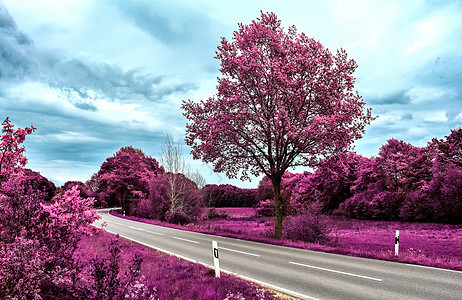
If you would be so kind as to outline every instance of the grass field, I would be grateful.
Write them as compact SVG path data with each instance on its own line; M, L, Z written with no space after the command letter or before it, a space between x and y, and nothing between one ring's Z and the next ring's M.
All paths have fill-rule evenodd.
M410 263L434 267L462 270L462 225L452 225L429 223L413 223L407 222L359 220L336 216L323 216L330 225L331 242L327 244L310 244L306 243L275 240L271 238L274 228L274 217L255 217L252 208L217 208L217 211L225 211L229 217L225 219L202 220L186 226L167 224L162 222L131 217L127 218L154 224L219 235L300 248L348 255ZM398 257L394 256L394 238L396 230L400 230L400 252Z

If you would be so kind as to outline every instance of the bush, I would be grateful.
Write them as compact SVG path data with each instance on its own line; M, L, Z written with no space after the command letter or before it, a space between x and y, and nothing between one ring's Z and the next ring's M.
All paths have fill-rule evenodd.
M285 222L283 234L283 238L288 240L305 242L310 243L326 243L330 241L329 232L330 232L328 223L321 217L320 210L322 206L320 203L316 203L312 205L312 207L299 215L288 217Z
M266 200L261 202L255 207L257 216L264 216L271 217L275 216L275 207L274 200L272 199L268 199Z
M207 211L205 218L208 220L215 219L227 219L229 218L229 214L227 212L223 211L219 211L214 208L209 208Z
M184 225L190 223L191 221L190 217L184 213L179 211L172 211L174 212L168 211L165 215L167 222L174 224Z

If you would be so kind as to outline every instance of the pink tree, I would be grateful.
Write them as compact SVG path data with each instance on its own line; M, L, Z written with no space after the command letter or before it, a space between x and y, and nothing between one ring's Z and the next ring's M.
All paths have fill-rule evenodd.
M15 130L8 117L7 117L2 124L2 134L0 142L0 182L8 174L18 166L25 166L27 162L26 158L23 154L25 150L25 146L19 147L24 142L26 135L30 134L37 129L32 126L24 129L19 128Z
M112 204L120 204L124 213L129 213L133 201L147 197L149 190L149 182L151 178L158 174L163 174L164 170L155 159L146 155L139 149L130 146L119 149L113 156L108 157L94 177L92 175L92 180L98 183L98 193L104 193L106 201Z
M360 138L366 125L373 120L370 110L365 110L361 97L353 91L355 79L352 75L357 66L355 61L347 58L347 52L342 49L333 54L314 39L296 31L295 25L285 31L275 13L262 13L260 18L248 25L240 24L231 42L223 37L215 58L221 61L221 73L225 76L218 79L218 94L197 104L190 100L183 102L184 115L192 122L187 125L186 143L191 146L194 158L213 163L215 172L225 172L228 177L235 179L240 171L242 179L249 179L250 174L256 176L264 174L270 178L273 186L276 209L275 238L281 238L284 213L284 203L281 199L281 182L283 174L289 167L304 166L316 166L322 159L351 148L352 141Z

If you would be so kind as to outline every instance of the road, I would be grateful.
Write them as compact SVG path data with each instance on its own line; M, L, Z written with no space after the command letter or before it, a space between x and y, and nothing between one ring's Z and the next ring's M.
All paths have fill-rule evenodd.
M167 253L209 266L213 265L212 248L212 240L218 241L220 264L220 268L228 272L302 299L458 299L462 299L462 272L368 259L297 249L203 234L163 227L127 220L110 215L108 209L97 210L102 217L96 225L106 222L108 231Z

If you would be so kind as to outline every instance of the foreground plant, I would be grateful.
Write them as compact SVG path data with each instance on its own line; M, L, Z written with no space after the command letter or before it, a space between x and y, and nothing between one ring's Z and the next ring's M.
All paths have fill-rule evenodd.
M11 122L8 117L7 117L2 124L2 135L0 141L0 183L6 175L10 173L19 166L24 167L27 162L27 158L23 154L25 151L25 147L20 145L25 141L25 137L37 129L32 126L23 129L19 128L14 131L14 126Z

